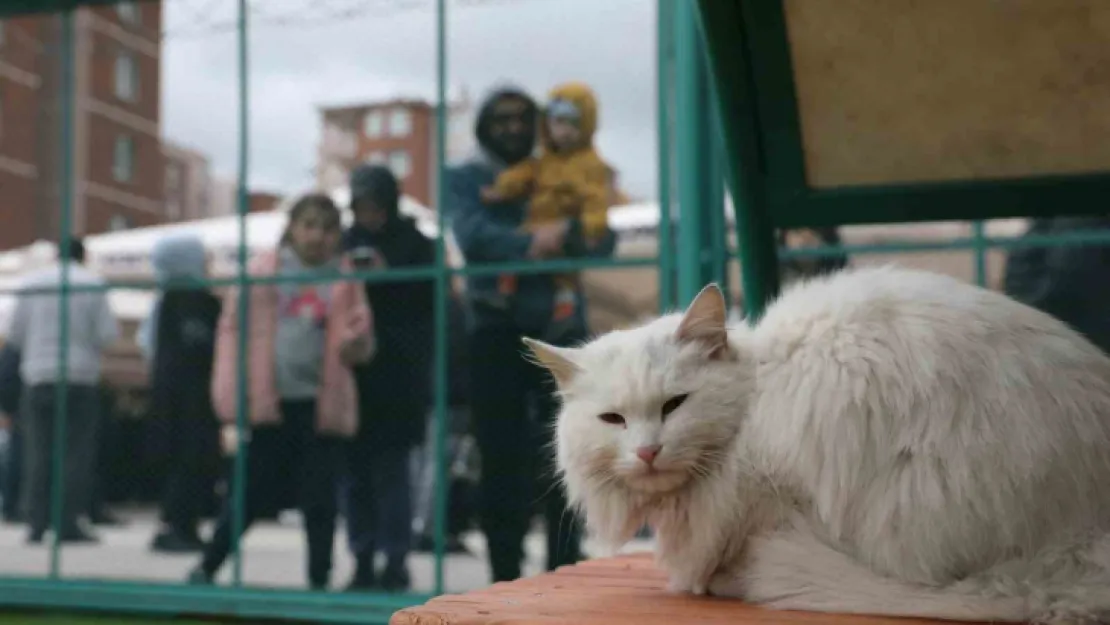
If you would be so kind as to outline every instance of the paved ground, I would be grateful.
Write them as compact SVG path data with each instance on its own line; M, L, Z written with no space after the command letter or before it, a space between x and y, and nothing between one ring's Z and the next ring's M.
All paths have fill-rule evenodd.
M174 556L152 553L148 547L155 528L154 515L147 511L124 512L129 521L127 528L98 530L102 543L91 546L64 546L60 563L64 577L113 580L171 582L183 580L187 572L196 562L196 556ZM266 587L299 587L304 585L304 547L298 519L292 515L280 523L259 524L248 533L245 546L244 581L250 585ZM0 526L0 576L43 576L48 572L49 547L26 545L26 529L21 526ZM483 587L489 584L482 537L475 532L464 539L475 556L457 555L448 556L445 565L447 591L454 592ZM433 557L416 553L411 560L415 591L431 592L433 584ZM349 578L353 565L346 551L345 538L340 530L336 544L336 567L332 582L339 587ZM526 575L539 573L543 564L544 542L542 533L534 532L528 537ZM649 543L641 542L630 546L630 551L650 548ZM596 550L588 542L586 552L596 554ZM226 581L230 571L227 565L223 574Z

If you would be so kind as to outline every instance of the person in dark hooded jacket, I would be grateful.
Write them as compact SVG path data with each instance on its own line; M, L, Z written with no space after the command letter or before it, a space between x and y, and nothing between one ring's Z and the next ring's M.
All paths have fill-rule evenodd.
M493 581L506 581L521 577L523 542L531 523L533 503L540 501L546 518L548 570L579 560L581 528L568 509L562 489L552 483L554 459L550 453L550 424L558 411L549 374L523 356L521 337L545 337L556 306L556 283L552 274L517 275L515 295L508 303L499 296L497 275L475 275L467 277L467 294L470 317L469 338L471 417L481 457L481 525L486 537ZM511 87L495 90L481 105L476 124L477 154L446 172L447 198L444 208L467 265L544 260L575 255L574 250L586 250L586 256L610 257L615 247L615 234L609 229L595 247L585 246L581 222L573 218L542 224L527 232L522 227L529 208L527 201L507 201L486 205L481 200L481 188L492 185L499 173L529 157L535 147L538 111L535 102L522 91ZM555 342L562 346L575 345L588 337L584 296L579 287L574 317Z
M434 283L427 279L366 283L366 296L374 307L377 354L371 362L355 369L359 395L360 425L358 435L348 446L349 485L346 500L349 545L357 564L351 586L352 590L376 588L397 592L409 589L410 579L406 560L412 545L412 506L410 456L413 448L424 440L426 410L431 401L431 359L434 335ZM356 223L344 234L344 245L359 270L430 266L435 262L435 245L418 230L413 220L400 215L400 185L391 171L383 166L361 165L350 176L351 206ZM373 568L376 552L383 551L387 562L379 576Z
M1105 352L1110 353L1110 298L1100 286L1110 274L1110 245L1085 244L1062 247L1022 247L1014 249L1008 256L1004 280L1004 292L1012 298L1056 317L1083 335ZM1110 230L1110 217L1057 217L1032 220L1025 237Z
M0 350L0 416L5 417L9 438L8 454L0 471L0 498L2 498L2 513L4 521L13 522L19 519L19 501L21 489L22 435L19 428L17 416L23 391L23 385L19 371L21 359L19 350L12 345L6 344Z

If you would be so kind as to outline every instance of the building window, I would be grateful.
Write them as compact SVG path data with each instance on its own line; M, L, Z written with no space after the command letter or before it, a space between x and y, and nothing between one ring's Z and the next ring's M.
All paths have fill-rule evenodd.
M136 1L123 0L117 2L116 7L117 15L122 23L134 26L141 24L141 13Z
M412 131L412 118L411 111L407 108L396 108L391 111L390 118L390 136L400 138L409 136Z
M180 218L182 213L181 200L181 172L177 164L172 164L167 167L165 184L166 206L166 217L172 220L176 220Z
M134 154L134 144L131 137L124 135L118 135L115 140L112 171L114 180L120 183L129 183L133 178Z
M367 160L368 164L379 165L383 165L387 164L388 160L386 153L380 151L371 152Z
M116 97L121 100L132 102L136 99L138 88L138 80L136 62L134 57L129 51L120 50L116 57L114 71L114 88Z
M409 154L406 150L397 150L389 153L389 168L399 180L403 180L409 177L411 173L411 160Z
M364 120L364 134L369 138L380 138L383 134L383 116L381 111L377 110L368 112Z

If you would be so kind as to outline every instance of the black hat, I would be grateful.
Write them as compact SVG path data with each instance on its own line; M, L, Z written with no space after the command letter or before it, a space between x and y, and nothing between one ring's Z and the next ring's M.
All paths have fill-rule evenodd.
M397 179L388 167L381 165L363 164L354 168L350 174L349 183L352 208L357 200L367 198L373 201L375 205L384 210L392 217L398 213L400 196L400 186Z

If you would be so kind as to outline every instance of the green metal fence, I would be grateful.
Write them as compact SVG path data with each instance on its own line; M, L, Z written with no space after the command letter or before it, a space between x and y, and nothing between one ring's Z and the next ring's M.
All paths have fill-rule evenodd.
M435 541L433 585L430 593L376 594L317 593L253 588L244 583L244 563L249 557L238 540L232 544L230 585L205 587L139 581L112 581L64 574L67 549L54 531L47 549L49 560L42 577L5 576L0 564L0 606L156 614L201 614L310 620L318 622L378 623L387 621L393 611L449 590L445 583L446 429L448 372L447 367L447 300L453 275L493 275L508 271L529 274L583 270L660 269L660 305L665 309L675 305L675 253L670 243L672 222L669 216L660 221L660 252L657 256L606 260L567 260L538 263L510 263L453 268L448 265L444 234L450 227L443 210L437 210L440 236L436 240L436 263L431 267L360 272L345 276L369 283L420 280L429 280L435 284L434 404L436 475L434 514ZM251 7L246 0L225 0L237 4L236 48L238 145L237 206L239 225L238 272L234 277L207 279L208 287L237 287L239 328L248 328L250 311L249 287L260 284L321 282L311 275L262 278L247 274L250 149L249 121L258 104L250 100ZM61 65L62 171L60 181L59 249L72 239L74 230L73 194L76 182L73 170L74 66L75 55L74 14L82 6L111 5L112 1L6 4L0 10L0 18L50 10L62 26L57 52ZM249 331L238 332L238 390L237 441L230 481L235 534L242 527L249 441L247 379L251 366L246 348ZM74 321L64 305L61 318L61 348L51 491L52 527L62 526L66 420L70 410L66 391L69 329ZM448 60L446 46L452 5L445 0L434 0L436 81L434 142L437 180L442 180L446 157ZM667 68L659 73L659 126L662 137L660 164L661 197L670 198L672 171L669 142L675 141L689 153L688 140L673 135L673 46L660 47L659 62ZM68 263L64 263L59 297L64 301L76 293L118 289L158 290L166 285L153 281L112 281L99 288L71 283ZM718 233L722 243L714 246L717 267L727 263L723 233ZM446 205L446 185L437 185L437 208ZM20 295L48 295L56 290L23 290ZM670 40L668 20L660 20L660 33ZM669 2L662 2L660 11L673 11ZM687 32L686 45L697 45Z

